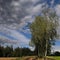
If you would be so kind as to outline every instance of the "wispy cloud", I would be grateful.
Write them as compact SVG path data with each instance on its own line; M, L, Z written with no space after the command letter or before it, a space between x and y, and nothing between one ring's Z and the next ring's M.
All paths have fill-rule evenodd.
M42 4L38 4L36 6L34 6L35 4L38 3L40 0L9 0L8 2L7 0L2 0L0 1L1 4L0 4L0 7L1 8L0 11L1 13L0 13L0 31L1 33L0 33L0 42L2 43L4 41L4 43L7 43L10 42L13 43L13 41L17 41L18 43L25 43L25 44L29 44L29 41L30 39L28 39L26 36L19 32L30 33L30 30L29 29L23 29L27 25L28 22L30 22L31 23L34 20L34 17L31 16L36 15L36 14L38 15L39 12L40 12L42 6ZM19 30L20 32L16 31ZM4 40L5 40L5 41Z
M21 43L28 45L30 40L27 36L27 35L22 34L24 33L30 35L28 34L31 34L29 28L26 28L26 27L28 24L29 23L33 22L35 17L36 16L40 14L42 9L42 6L47 5L49 6L49 3L47 2L49 2L53 5L55 1L56 0L50 0L52 1L48 0L50 1L46 0L1 0L0 3L0 33L1 31L0 36L0 42L3 43L1 42L6 43L13 43L11 44L16 43L18 43L19 46ZM56 11L58 15L60 15L59 8L60 10L60 5L56 5L55 8ZM22 33L20 32L24 32Z
M60 46L53 46L52 51L52 52L57 51L59 51L60 53Z
M7 43L11 42L9 43L14 43L15 40L15 43L19 44L23 43L21 44L27 44L28 45L30 40L31 39L29 39L22 34L15 30L6 29L8 30L5 30L10 32L10 34L7 33L7 34L3 32L0 33L0 42L3 43L3 42ZM4 42L4 40L5 40L5 41Z
M59 4L55 6L55 8L57 15L59 15L60 17L60 4Z

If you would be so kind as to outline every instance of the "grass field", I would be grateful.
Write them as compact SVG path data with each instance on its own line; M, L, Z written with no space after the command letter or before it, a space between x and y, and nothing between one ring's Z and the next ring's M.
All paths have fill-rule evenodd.
M12 57L0 57L0 60L16 60L18 58Z
M19 57L2 57L4 58L0 57L0 60L25 60L26 58L33 58L35 57L31 57L27 56L28 57L17 58ZM60 60L60 56L49 56L49 58L52 58L56 60ZM42 60L44 59L40 59L38 60ZM30 60L32 59L28 59Z
M56 60L60 60L60 56L54 56L52 57Z

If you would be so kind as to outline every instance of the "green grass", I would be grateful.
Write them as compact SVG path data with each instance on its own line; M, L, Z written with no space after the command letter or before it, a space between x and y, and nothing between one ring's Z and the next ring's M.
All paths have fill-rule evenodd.
M51 58L56 60L60 60L60 56L48 56L48 58ZM16 60L24 60L30 56L26 56L26 57L17 58ZM38 59L41 60L43 59ZM30 57L32 57L31 55Z
M48 57L52 58L56 60L60 60L60 56L50 56Z
M57 60L60 60L60 56L54 56L53 58Z

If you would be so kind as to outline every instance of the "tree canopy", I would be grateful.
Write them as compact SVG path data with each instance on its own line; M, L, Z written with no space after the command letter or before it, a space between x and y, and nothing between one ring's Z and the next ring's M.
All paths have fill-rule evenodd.
M37 16L35 19L35 21L30 25L31 35L32 33L31 43L34 44L36 49L38 49L37 52L38 56L41 57L42 55L42 57L47 55L48 50L50 53L51 45L54 44L54 40L55 40L58 34L57 35L57 30L56 30L58 25L57 22L58 24L58 19L55 13L48 12L46 13L45 14L41 16Z

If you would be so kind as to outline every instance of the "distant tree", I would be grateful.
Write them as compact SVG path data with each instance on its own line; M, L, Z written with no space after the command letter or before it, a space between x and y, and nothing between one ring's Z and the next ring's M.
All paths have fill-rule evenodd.
M26 56L30 56L35 55L35 52L34 51L30 51L30 49L28 48L20 48L18 47L13 49L13 46L7 46L5 47L0 45L0 57L19 57Z
M55 56L60 56L60 52L58 51L57 51L52 54Z
M0 44L0 57L3 57L4 55L4 46L3 48Z
M11 46L12 47L7 46L4 51L5 51L5 57L11 57L13 52L13 47Z
M33 55L34 52L30 51L29 48L22 48L22 55L24 56L28 56Z
M18 46L16 49L15 47L14 54L15 57L20 57L21 55L21 50Z

